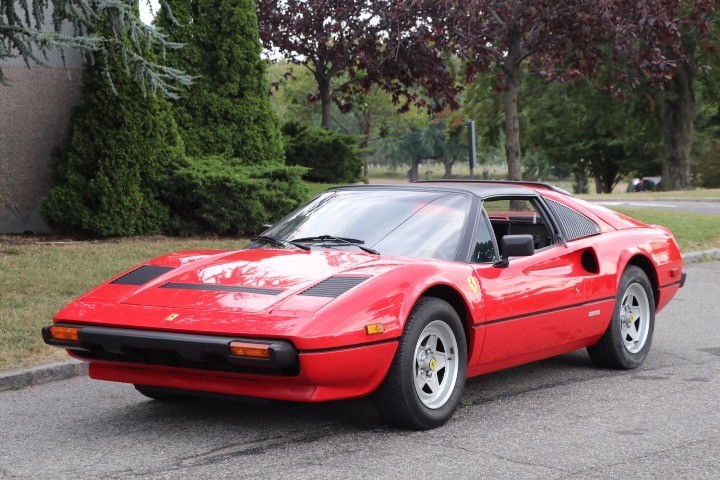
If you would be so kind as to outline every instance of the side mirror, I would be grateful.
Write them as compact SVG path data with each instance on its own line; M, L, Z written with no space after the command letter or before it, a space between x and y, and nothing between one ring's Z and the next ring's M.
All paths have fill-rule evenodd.
M509 265L509 257L522 256L530 256L534 254L534 239L532 235L504 235L501 240L501 247L502 257L501 261L497 262L494 266L504 268Z

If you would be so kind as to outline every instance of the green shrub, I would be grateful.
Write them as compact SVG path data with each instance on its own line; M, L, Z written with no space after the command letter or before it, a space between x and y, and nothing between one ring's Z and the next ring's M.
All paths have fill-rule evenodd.
M86 65L83 77L84 104L74 110L70 122L69 132L62 147L58 150L54 174L54 186L41 205L41 211L48 224L61 231L106 237L139 235L160 233L168 220L168 209L159 199L158 186L167 176L175 164L184 158L184 147L167 100L144 94L136 82L128 76L120 58L108 59L115 91L106 81L99 65Z
M285 155L287 164L307 167L310 171L303 177L307 180L315 182L334 183L349 183L358 181L361 177L363 162L358 144L358 136L345 135L318 127L301 125L294 122L288 122L283 128L285 143Z
M279 121L270 105L266 75L266 64L261 58L262 46L259 37L255 2L251 0L168 0L175 19L168 18L166 9L161 9L155 23L169 36L168 40L184 44L182 49L167 51L167 64L182 70L193 76L193 84L183 91L179 99L174 102L176 119L189 156L221 155L246 165L280 163L284 160Z
M239 165L219 156L213 157L191 158L186 161L186 165L178 169L168 179L163 188L166 203L170 209L169 233L183 235L210 233L235 235L257 232L262 224L276 221L300 204L307 197L307 187L300 177L307 169L278 164L251 166Z

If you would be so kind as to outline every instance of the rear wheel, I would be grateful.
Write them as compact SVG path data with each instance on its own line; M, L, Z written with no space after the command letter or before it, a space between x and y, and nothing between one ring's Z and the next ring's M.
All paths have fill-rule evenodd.
M587 348L589 354L593 362L598 366L621 369L634 369L641 365L648 353L653 338L655 315L655 303L651 285L644 271L638 267L632 265L627 267L621 278L614 314L606 332L597 344Z
M467 350L464 329L457 312L446 301L433 297L424 297L419 300L412 311L388 374L373 397L376 408L386 422L399 427L423 430L441 426L451 418L460 400L465 382L467 363Z
M156 401L169 402L175 402L188 400L190 398L185 395L172 392L162 388L142 385L134 384L136 390L143 395Z

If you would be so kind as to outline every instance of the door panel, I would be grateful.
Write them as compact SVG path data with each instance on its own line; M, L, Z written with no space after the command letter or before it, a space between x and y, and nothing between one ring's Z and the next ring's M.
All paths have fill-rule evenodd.
M586 273L580 264L578 254L566 246L554 245L527 257L512 258L507 268L499 268L488 265L475 265L476 274L479 278L486 311L485 327L486 331L485 343L479 364L488 363L532 352L544 350L564 344L572 334L584 301L584 280Z

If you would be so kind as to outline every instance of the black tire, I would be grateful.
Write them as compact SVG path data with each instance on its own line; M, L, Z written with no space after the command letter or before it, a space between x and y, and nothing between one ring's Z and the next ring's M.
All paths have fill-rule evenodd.
M166 402L177 402L189 400L189 396L164 389L160 387L156 387L134 384L135 389L144 396L157 401Z
M462 322L453 307L443 300L432 297L422 297L413 308L400 341L394 360L384 380L373 396L375 407L386 422L397 427L419 430L424 430L438 427L444 424L451 418L459 403L465 383L467 367L467 351L466 338ZM416 378L420 378L424 371L430 379L434 374L438 386L436 403L429 407L430 399L421 400L420 396L423 392L418 393ZM423 353L424 349L431 347L421 344L421 334L427 340L434 330L440 331L434 352L423 368L417 360L416 353L418 349ZM454 355L452 346L446 349L442 341L443 334L447 339L450 346L454 345L453 338L458 350ZM436 367L444 355L444 366Z
M638 267L630 265L626 269L621 278L618 291L614 313L606 331L597 344L586 348L594 364L601 367L619 369L633 369L639 367L645 359L651 346L654 331L655 317L655 301L651 284L645 272ZM624 312L623 300L628 294L643 297L638 288L645 292L647 303L647 311L642 314L648 317L644 319L638 318L631 322L634 318ZM633 338L623 334L623 322L630 322L635 325L644 320L648 323L640 328L647 328L642 345L636 342L636 347L626 346ZM640 304L642 299L636 299ZM641 331L635 326L635 331ZM636 348L638 351L630 351Z

